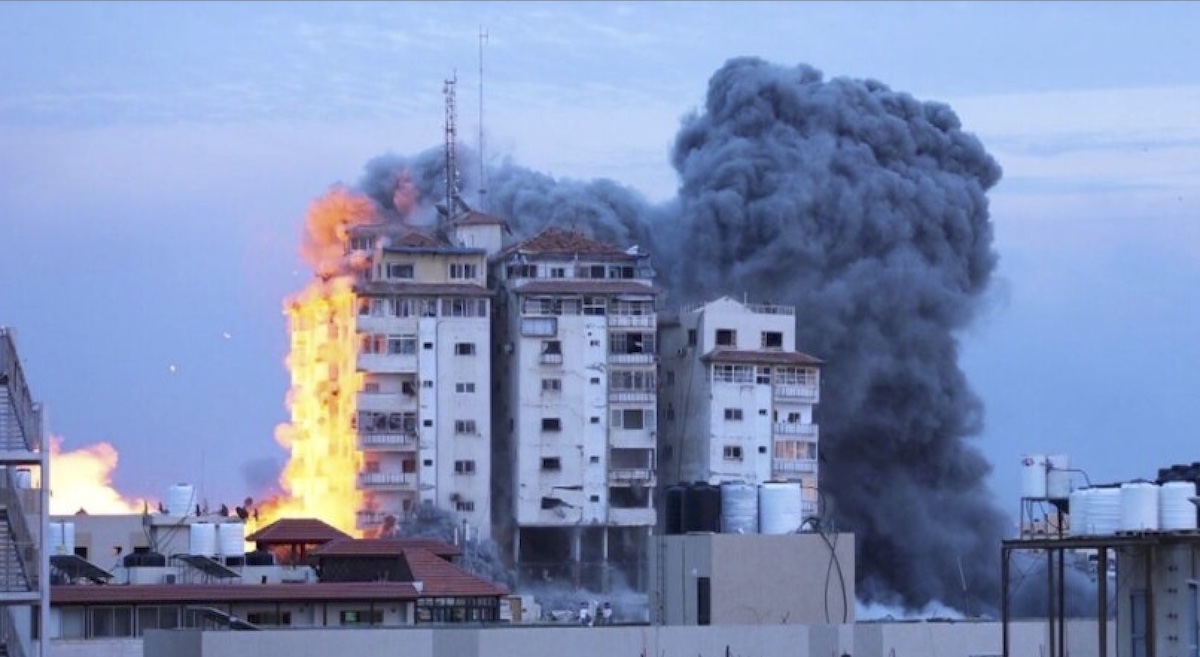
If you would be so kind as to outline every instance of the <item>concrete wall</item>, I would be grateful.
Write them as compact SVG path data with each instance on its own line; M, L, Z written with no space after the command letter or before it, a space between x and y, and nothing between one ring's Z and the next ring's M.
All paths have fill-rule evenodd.
M50 640L50 654L54 657L143 657L143 639L128 638L124 639L77 640ZM172 654L188 654L185 652ZM194 655L198 656L198 651Z
M912 622L900 623L868 623L852 625L772 625L688 627L643 626L583 627L503 627L484 629L335 630L246 632L177 630L151 631L145 639L145 657L260 657L264 655L287 655L291 657L322 657L326 655L385 654L400 657L558 657L562 655L616 657L836 657L844 654L860 657L970 657L1001 655L1003 626L995 622ZM1010 623L1010 656L1048 655L1045 622ZM1068 655L1099 655L1095 621L1072 621L1068 626ZM1109 654L1113 651L1110 627ZM142 657L129 652L119 656Z

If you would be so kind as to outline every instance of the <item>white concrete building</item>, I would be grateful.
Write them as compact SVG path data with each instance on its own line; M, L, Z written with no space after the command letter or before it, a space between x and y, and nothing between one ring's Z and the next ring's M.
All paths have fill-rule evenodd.
M351 248L371 260L353 286L358 299L358 369L364 373L363 387L357 398L356 425L363 466L356 482L364 495L364 506L357 515L357 528L368 532L382 528L388 516L401 517L417 504L429 504L458 513L475 537L490 538L491 300L486 281L486 257L500 248L503 221L470 211L439 231L428 231L401 224L380 224L358 227L352 231Z
M758 484L769 481L801 482L805 518L817 513L818 430L813 411L819 401L821 360L796 350L796 323L794 307L765 304L750 304L723 297L710 302L684 307L677 316L663 321L660 326L662 383L659 470L661 483L704 482L711 484L736 481Z
M493 280L499 291L496 329L498 397L496 430L497 488L506 490L507 501L496 509L497 527L503 527L521 579L564 580L576 586L607 588L616 569L636 588L644 585L644 545L656 520L654 500L657 390L656 297L649 260L636 246L604 244L574 230L550 228L504 250L492 262Z

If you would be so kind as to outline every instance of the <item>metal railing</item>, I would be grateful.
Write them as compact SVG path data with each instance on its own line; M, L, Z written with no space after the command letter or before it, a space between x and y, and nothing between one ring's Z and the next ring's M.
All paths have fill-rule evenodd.
M814 436L817 434L817 425L800 423L775 423L774 428L774 433L785 435Z
M620 315L608 314L608 326L613 327L631 327L656 328L656 324L657 320L656 315Z
M655 480L655 470L647 468L612 468L609 472L609 479L610 483L626 483L630 484L637 483L648 484L653 484Z
M20 363L16 355L16 350L10 329L0 327L0 449L34 452L40 450L41 430L40 406L32 400Z
M375 473L368 472L364 473L360 473L358 479L359 486L363 488L398 488L411 487L415 485L417 480L417 475L414 473Z
M415 448L418 443L418 437L416 433L400 432L374 433L367 433L359 432L359 446L366 449L374 448L379 449L408 449Z
M817 471L817 459L790 459L774 458L772 461L772 468L775 472L798 473L813 473Z
M818 395L818 390L817 386L811 385L776 385L774 391L775 397L780 398L816 400Z

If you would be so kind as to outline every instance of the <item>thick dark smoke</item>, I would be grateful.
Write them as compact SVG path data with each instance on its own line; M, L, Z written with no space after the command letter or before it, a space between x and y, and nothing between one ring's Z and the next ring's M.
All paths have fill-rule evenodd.
M712 76L704 108L683 121L671 157L681 181L677 199L655 208L630 189L609 181L563 181L507 163L489 172L486 211L509 220L516 237L527 236L550 223L588 228L597 238L642 246L652 254L670 306L728 295L797 306L799 348L827 360L820 407L821 484L835 529L857 534L859 595L864 601L918 609L935 600L970 613L994 611L999 601L999 546L1006 522L983 483L991 468L970 440L981 430L983 410L958 365L957 331L967 326L979 307L996 263L986 193L1000 178L1000 168L946 105L919 101L875 81L824 78L809 66L783 67L748 57L730 61ZM383 157L369 164L363 188L387 208L398 167L411 166L423 197L438 197L443 189L437 149L410 159ZM465 180L463 189L477 189L475 181Z

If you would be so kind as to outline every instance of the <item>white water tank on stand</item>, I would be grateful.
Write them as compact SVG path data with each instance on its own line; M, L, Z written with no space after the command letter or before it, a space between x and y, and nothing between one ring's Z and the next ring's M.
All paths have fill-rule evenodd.
M1120 520L1120 531L1152 531L1158 529L1158 485L1148 482L1129 482L1121 485L1120 490L1121 509Z
M195 490L192 485L183 483L170 486L168 492L166 506L167 513L173 517L186 517L191 513L196 504L196 499Z
M766 482L759 487L759 532L763 534L788 534L797 532L803 522L802 511L802 488L800 482Z
M1046 495L1046 457L1042 454L1027 454L1022 457L1021 464L1021 498L1045 499Z
M219 554L224 557L241 557L245 555L245 524L238 522L227 522L216 525Z
M1088 504L1087 519L1091 530L1090 535L1114 535L1121 527L1121 489L1115 486L1092 488L1088 498Z
M758 501L758 488L753 484L742 482L727 482L721 484L721 532L726 533L753 534L759 532Z
M1081 488L1070 492L1069 497L1069 536L1084 536L1091 535L1093 531L1092 522L1089 518L1091 488Z
M1162 484L1159 488L1159 529L1164 531L1191 530L1197 529L1197 507L1191 502L1191 498L1196 496L1197 492L1196 483L1189 481L1169 481Z
M1054 500L1068 499L1071 491L1071 475L1068 455L1063 454L1055 454L1046 456L1046 497Z
M216 524L205 522L199 522L189 525L189 554L213 557L218 555Z

